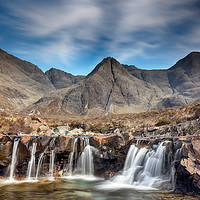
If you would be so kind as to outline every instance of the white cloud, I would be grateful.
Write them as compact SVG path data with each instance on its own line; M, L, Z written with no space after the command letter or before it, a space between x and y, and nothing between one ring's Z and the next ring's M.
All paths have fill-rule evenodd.
M188 5L198 0L182 0L180 1L170 0L165 1L163 0L104 0L100 1L96 0L75 0L71 1L63 0L51 1L51 3L35 3L35 1L27 1L23 0L24 4L10 3L8 1L7 5L11 11L9 14L14 16L13 21L7 20L12 26L21 31L25 37L34 40L41 40L41 44L36 44L32 46L32 52L44 59L50 61L56 58L61 60L67 62L76 55L87 50L91 51L96 49L101 48L109 55L110 54L122 60L139 55L147 56L147 52L151 49L159 48L164 40L170 39L168 34L170 27L180 23L187 19L196 17L198 11L194 10L188 9ZM139 37L141 32L145 32L146 36ZM197 30L195 38L199 37Z
M41 39L42 41L40 45L38 44L32 46L32 53L40 55L40 57L45 58L45 60L51 60L56 57L61 60L65 62L75 55L80 51L83 51L88 48L88 44L92 45L92 43L96 41L98 36L98 28L100 25L99 23L101 19L101 9L96 5L94 1L90 0L75 0L70 3L67 1L60 1L60 4L45 4L45 7L42 5L32 3L25 3L24 5L8 4L8 7L12 10L11 14L16 18L16 17L21 19L17 21L12 21L13 27L21 31L23 35L34 40Z
M12 14L16 16L20 16L20 17L25 20L19 23L17 27L23 30L32 36L39 37L45 36L49 36L57 33L61 31L66 31L66 35L67 34L73 30L79 28L86 29L91 28L87 31L92 31L98 24L99 19L101 14L101 10L90 0L80 1L82 0L75 0L70 4L66 1L62 1L62 4L48 5L48 4L43 7L40 5L24 4L26 5L18 7L12 5L11 7L13 10Z
M137 0L135 1L129 0L125 1L117 1L118 5L117 6L119 10L114 14L120 13L116 23L116 28L114 34L109 33L108 37L111 37L111 41L108 46L111 52L115 51L116 49L121 49L118 53L119 55L121 53L124 58L132 57L138 55L138 52L144 54L145 50L151 48L151 41L155 41L155 45L152 45L152 48L159 47L163 40L169 39L171 38L165 38L167 33L169 30L169 26L178 24L188 18L192 18L195 14L194 10L189 10L187 7L188 4L196 0L186 0L178 1L170 0L166 1L160 0ZM147 37L140 38L140 41L138 41L138 37L134 37L140 34L140 32L146 32ZM123 47L125 42L127 46ZM144 44L149 44L146 46L142 45ZM121 48L125 48L123 52Z

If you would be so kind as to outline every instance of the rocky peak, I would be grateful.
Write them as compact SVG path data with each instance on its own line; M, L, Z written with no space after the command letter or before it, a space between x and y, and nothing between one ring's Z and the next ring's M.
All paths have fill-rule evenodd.
M115 58L111 57L106 57L108 58L104 58L94 69L91 73L89 73L87 77L91 77L93 75L97 73L102 75L103 76L109 76L107 77L111 76L113 77L114 76L120 76L120 75L125 73L125 74L129 73L127 71Z
M55 68L51 68L51 69L45 72L46 75L49 79L56 89L66 88L70 86L79 82L85 78L85 76L80 76L82 75L75 76L71 74Z
M191 53L187 55L187 56L180 60L173 66L168 70L180 69L180 68L187 71L190 70L194 69L199 70L200 70L200 52L191 52Z

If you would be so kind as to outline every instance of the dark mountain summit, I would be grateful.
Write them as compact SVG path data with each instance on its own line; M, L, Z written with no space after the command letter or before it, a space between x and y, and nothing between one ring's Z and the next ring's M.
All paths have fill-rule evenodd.
M79 76L81 75L75 76L69 73L59 70L59 69L52 68L44 73L46 74L46 75L49 79L56 89L66 88L72 85L77 83L85 78L85 76Z

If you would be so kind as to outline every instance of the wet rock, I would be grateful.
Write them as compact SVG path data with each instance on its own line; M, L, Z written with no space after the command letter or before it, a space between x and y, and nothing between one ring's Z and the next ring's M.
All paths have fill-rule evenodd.
M72 140L73 136L60 136L58 137L59 141L59 144L58 151L65 152L66 151L70 151L71 153L72 149Z
M0 148L0 165L3 166L8 166L8 165L11 161L11 155L10 157L12 150L12 143L11 141L8 141L2 145L1 143Z
M113 135L107 135L109 136L102 135L94 136L94 139L98 141L99 142L101 146L105 146L111 148L117 149L122 148L120 147L125 145L125 143L124 138L122 136L111 134Z
M177 173L176 171L177 179L177 188L185 193L192 194L200 194L200 137L198 136L194 136L188 140L188 137L183 138L182 136L180 140L184 140L188 141L184 145L182 149L182 154L183 158L180 163L177 167Z

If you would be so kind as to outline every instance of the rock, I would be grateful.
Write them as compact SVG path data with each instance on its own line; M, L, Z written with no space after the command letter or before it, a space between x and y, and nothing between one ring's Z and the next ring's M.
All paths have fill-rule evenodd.
M56 130L59 135L67 135L68 132L70 127L69 126L68 124L64 126L57 126L56 129L58 130Z
M100 135L96 136L96 134L93 138L99 142L101 146L104 146L112 148L116 148L118 149L125 145L125 142L123 137L118 135L111 135L107 136L103 135Z
M21 140L24 144L28 144L26 143L31 140L31 136L27 135L26 135L22 137L21 136Z
M59 138L59 151L63 152L68 151L70 151L71 153L72 149L72 143L73 139L72 141L73 136L61 136L57 137Z
M8 164L11 162L11 158L10 155L12 151L12 142L10 141L5 142L3 145L1 143L0 150L0 165L5 167L9 165Z
M188 140L188 137L181 137L181 140L187 140L188 143L184 144L183 148L182 149L182 154L183 158L177 168L177 173L176 171L177 177L177 185L178 189L182 191L191 195L192 194L200 194L200 146L200 137L198 136L194 136Z

